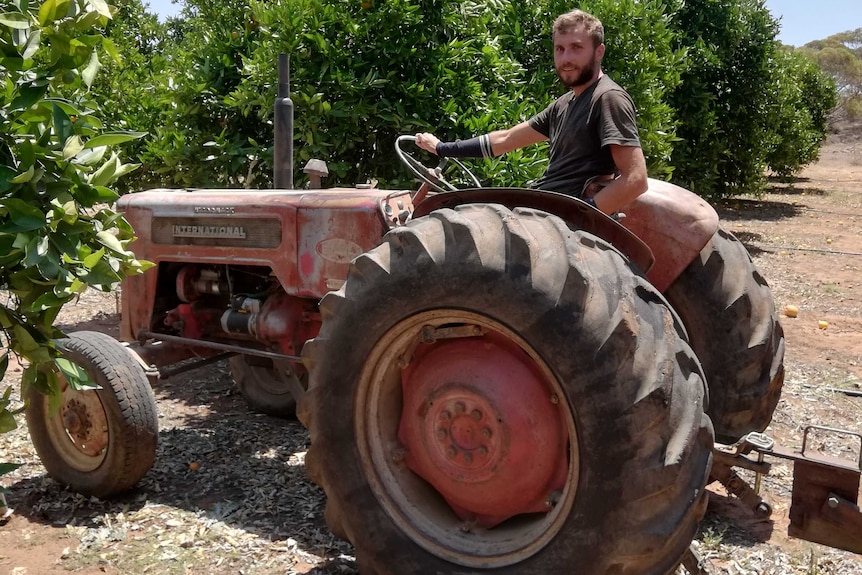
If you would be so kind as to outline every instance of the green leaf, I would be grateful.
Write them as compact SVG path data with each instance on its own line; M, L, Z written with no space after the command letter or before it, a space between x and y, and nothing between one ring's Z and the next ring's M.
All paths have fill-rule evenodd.
M95 186L103 186L113 181L116 170L119 163L118 156L115 154L109 159L94 173L90 176L89 181L90 185Z
M84 144L80 137L75 134L67 139L63 149L63 158L67 161L74 157L84 149Z
M0 23L10 28L17 29L29 29L31 25L29 16L21 13L9 12L11 13L6 13L0 14Z
M15 324L12 329L14 336L22 351L26 354L32 353L40 349L40 344L36 342L31 333L23 326L19 324Z
M82 73L82 78L88 89L90 89L97 73L102 66L98 57L98 53L94 50L91 55L89 63Z
M122 66L123 64L123 60L122 56L111 39L105 38L102 42L102 46L106 51L112 58L117 65Z
M16 429L17 425L13 416L12 413L4 410L0 411L0 434L12 431ZM3 466L9 464L0 464L0 476L4 475Z
M17 174L15 170L8 166L4 165L0 165L0 192L4 192L10 189L13 185L12 180Z
M66 142L74 133L74 128L69 114L60 106L56 103L52 104L54 127L59 142Z
M115 132L111 132L99 135L87 141L85 145L85 149L95 148L101 146L106 146L120 144L140 138L148 134L146 132L124 131L119 131Z
M26 183L32 180L35 172L35 169L33 165L31 165L28 170L18 175L11 180L12 184L17 184Z
M88 0L88 4L94 9L101 15L107 18L112 18L112 14L108 5L104 0Z
M54 359L56 365L66 380L72 388L80 391L95 390L102 388L95 384L87 371L75 363L63 357Z
M4 463L0 463L0 476L10 473L23 466L23 464Z
M59 17L65 16L68 11L70 0L45 0L39 10L39 22L42 26L46 26L53 22Z
M40 29L30 32L26 45L22 54L22 58L26 60L32 58L38 50L40 46L41 34Z
M79 154L76 159L79 164L86 166L94 166L101 162L107 150L107 146L101 146L85 151Z
M96 237L99 242L110 249L121 254L126 254L125 250L116 236L107 231L101 231L96 234Z
M0 380L4 376L8 367L9 361L8 352L4 351L0 357Z
M89 270L93 269L98 263L105 254L106 253L105 248L102 248L97 251L84 258L82 262L85 268Z
M46 94L48 86L36 86L28 85L26 86L20 86L18 96L13 100L9 106L9 111L16 111L25 110L29 108L38 101Z
M8 212L10 221L4 224L0 230L7 233L32 231L43 227L46 223L46 218L44 213L37 207L17 198L8 198L0 201L0 206L5 207Z

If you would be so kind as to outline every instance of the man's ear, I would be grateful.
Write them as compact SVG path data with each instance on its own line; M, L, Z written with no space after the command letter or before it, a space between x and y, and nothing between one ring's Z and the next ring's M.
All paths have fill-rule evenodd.
M600 62L602 60L605 53L605 44L603 43L597 47L596 52L597 57Z

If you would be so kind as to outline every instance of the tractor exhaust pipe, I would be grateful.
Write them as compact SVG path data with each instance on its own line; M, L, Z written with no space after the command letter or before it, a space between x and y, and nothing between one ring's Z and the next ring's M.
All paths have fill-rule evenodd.
M289 54L278 54L278 94L274 107L274 155L273 159L274 169L274 185L276 189L293 189L293 132L294 118L293 103L289 96L290 91Z

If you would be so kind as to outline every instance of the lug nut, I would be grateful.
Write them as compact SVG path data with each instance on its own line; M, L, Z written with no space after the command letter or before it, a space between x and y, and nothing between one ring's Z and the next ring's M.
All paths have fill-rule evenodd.
M478 421L482 419L482 413L479 409L475 409L471 412L471 416L473 420Z
M455 458L457 455L457 450L454 446L450 446L447 450L447 455L451 458Z
M486 427L482 429L482 436L487 439L490 439L492 435L492 432L490 428Z
M452 416L451 412L447 410L445 410L441 412L440 416L442 420L446 421L451 420Z
M464 403L459 401L455 405L455 409L456 413L462 414L466 411L466 407Z
M473 459L473 456L471 452L468 451L464 453L464 459L465 463L472 463Z
M446 429L440 427L437 431L437 438L442 441L446 439L448 437L448 433Z
M556 405L557 404L559 403L559 399L557 395L556 394L552 394L550 397L550 399L551 403Z
M488 451L487 447L483 446L481 446L477 448L477 453L481 456L487 456L488 452Z

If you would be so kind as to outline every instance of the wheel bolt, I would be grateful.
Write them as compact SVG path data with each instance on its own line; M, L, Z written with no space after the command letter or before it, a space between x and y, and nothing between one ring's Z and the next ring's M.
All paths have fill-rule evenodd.
M477 421L481 420L483 415L481 411L477 409L475 409L471 412L471 416L473 420Z
M477 448L477 453L481 456L487 456L488 452L488 451L487 447L483 446L481 446Z
M556 394L552 394L550 397L550 400L552 404L557 404L559 403L559 399L557 395Z
M451 458L455 458L457 455L457 450L454 446L450 446L447 450L447 455Z
M446 421L451 420L452 416L451 412L447 410L445 410L441 412L440 416L442 420Z
M445 440L448 436L448 431L444 428L439 428L437 431L437 438L441 441Z
M492 432L490 428L486 427L482 429L482 436L487 439L490 439L492 435Z
M466 411L466 407L464 403L459 401L455 405L455 409L456 413L461 414L465 412Z
M471 464L473 460L473 456L471 452L468 451L464 453L464 461L469 464L470 462Z

